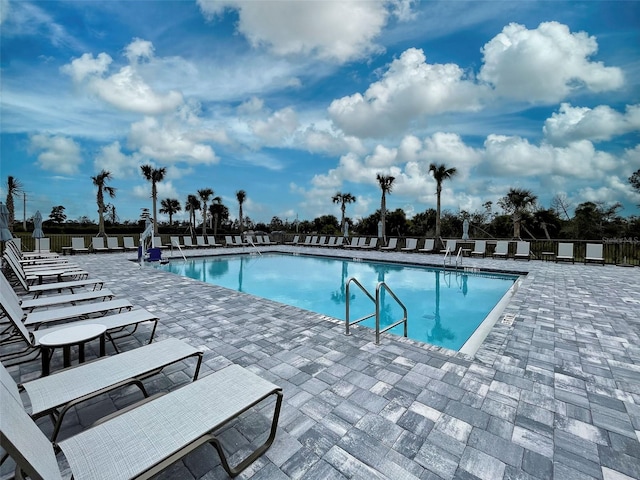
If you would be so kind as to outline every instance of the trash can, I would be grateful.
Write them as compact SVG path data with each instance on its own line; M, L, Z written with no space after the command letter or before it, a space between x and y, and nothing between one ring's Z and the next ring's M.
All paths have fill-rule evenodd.
M155 261L160 261L161 259L161 249L159 248L151 248L147 250L148 257L148 261L152 262Z

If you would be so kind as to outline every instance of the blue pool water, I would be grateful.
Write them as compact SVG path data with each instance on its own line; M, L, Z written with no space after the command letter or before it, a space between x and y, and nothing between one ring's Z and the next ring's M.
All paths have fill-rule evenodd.
M264 254L260 256L239 255L176 260L164 265L155 265L160 269L205 282L225 287L330 316L341 320L345 320L346 285L349 278L354 277L375 297L377 282L384 281L408 309L408 336L412 339L458 351L519 277L511 275L482 275L397 264L322 257L298 256L283 254ZM352 321L374 312L374 304L352 283L350 287L350 317ZM388 293L381 295L381 329L402 318L403 311ZM398 325L388 332L402 336L404 327ZM360 323L375 329L375 318Z

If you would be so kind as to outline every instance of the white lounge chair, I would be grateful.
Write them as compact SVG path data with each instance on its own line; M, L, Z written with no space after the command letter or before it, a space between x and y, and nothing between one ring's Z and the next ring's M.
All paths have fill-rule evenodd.
M417 239L413 238L407 238L405 243L405 247L403 247L399 250L404 251L415 251L417 248Z
M387 244L387 245L379 247L381 251L387 251L396 250L397 248L397 243L398 239L395 237L391 238L390 238Z
M207 238L207 242L209 247L222 247L223 245L216 242L215 236L211 235L208 235Z
M599 244L587 243L586 246L586 253L584 259L584 263L591 262L601 263L603 266L605 263L603 252L603 245Z
M191 236L183 236L183 247L188 248L196 248L196 245L194 245L192 240Z
M574 243L564 243L560 242L558 245L558 252L555 259L555 262L562 261L570 261L575 264Z
M297 245L299 241L300 236L296 234L291 242L285 242L286 245Z
M78 237L74 237L70 240L72 241L71 249L71 253L88 253L89 251L85 244L84 238Z
M517 244L516 252L514 255L514 259L526 259L528 262L530 259L530 242L526 241L518 241Z
M28 414L34 419L49 415L55 425L50 439L55 442L65 416L69 409L107 393L132 386L137 386L145 397L149 396L142 381L161 372L166 367L193 357L197 360L194 371L193 380L197 380L202 360L203 352L176 338L170 338L115 355L101 358L95 361L30 381L21 384L21 389L26 392L29 402ZM7 370L0 365L0 378L5 378L4 382L11 390L15 385L17 397L22 401L16 385Z
M105 246L104 239L103 237L93 237L92 240L92 245L91 249L94 253L101 252L108 252L108 248Z
M153 239L153 248L167 249L169 246L163 244L161 236L154 236Z
M496 242L496 246L494 251L493 253L493 257L501 257L506 259L508 255L509 243L508 241L502 241L500 240Z
M66 304L70 304L74 305L79 302L91 301L108 299L112 299L115 295L108 289L92 290L76 293L60 295L48 295L43 297L26 299L22 297L19 297L7 279L4 274L0 274L0 287L5 290L7 295L10 295L9 291L13 292L19 304L23 310L30 312L37 308L47 308Z
M205 237L201 235L197 236L196 237L196 243L195 247L204 248L208 247L207 246L205 239Z
M133 237L123 237L123 245L125 250L130 251L137 251L138 247L135 245Z
M448 252L452 256L457 254L456 247L457 249L457 240L453 239L447 239L445 243L445 248L439 252L444 254Z
M107 240L107 247L109 251L124 251L124 247L120 246L119 246L117 237L108 237Z
M475 240L474 244L474 248L470 253L471 256L480 256L485 257L486 255L486 240Z
M171 236L170 239L170 243L171 247L180 248L185 246L184 244L180 242L180 237L176 236Z
M378 237L373 237L369 239L369 243L368 244L364 244L360 246L361 249L365 249L372 250L377 248Z
M50 251L50 238L46 237L38 238L34 239L35 246L33 252L27 252L29 253L39 255L51 252Z
M435 239L431 238L427 238L426 240L425 238L424 246L418 250L419 252L430 253L434 252L435 250Z

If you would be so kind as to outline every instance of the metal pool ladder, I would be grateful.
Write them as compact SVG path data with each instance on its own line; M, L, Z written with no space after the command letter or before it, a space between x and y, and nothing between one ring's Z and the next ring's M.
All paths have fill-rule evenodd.
M350 325L356 324L375 316L375 322L376 326L375 330L376 336L375 341L376 345L379 344L380 334L389 330L400 324L404 324L404 337L408 337L407 311L406 307L403 303L388 286L385 282L377 282L375 298L366 289L355 277L351 277L347 282L346 287L346 319L345 323L346 331L346 335L350 335L349 329ZM350 322L350 285L353 281L368 298L374 302L375 306L375 312ZM381 330L380 329L380 294L383 289L387 291L403 310L403 318Z

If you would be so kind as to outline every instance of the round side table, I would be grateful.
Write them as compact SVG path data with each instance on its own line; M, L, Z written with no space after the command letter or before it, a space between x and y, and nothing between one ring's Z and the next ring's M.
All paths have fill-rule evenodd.
M83 363L85 359L84 350L84 344L89 341L100 337L100 356L105 356L105 338L106 326L101 324L86 324L75 326L71 325L67 327L58 329L40 338L39 343L43 349L42 354L42 376L50 375L50 361L52 353L55 348L62 347L63 349L64 366L67 367L71 365L70 354L70 347L73 345L78 345L79 355L79 363Z

